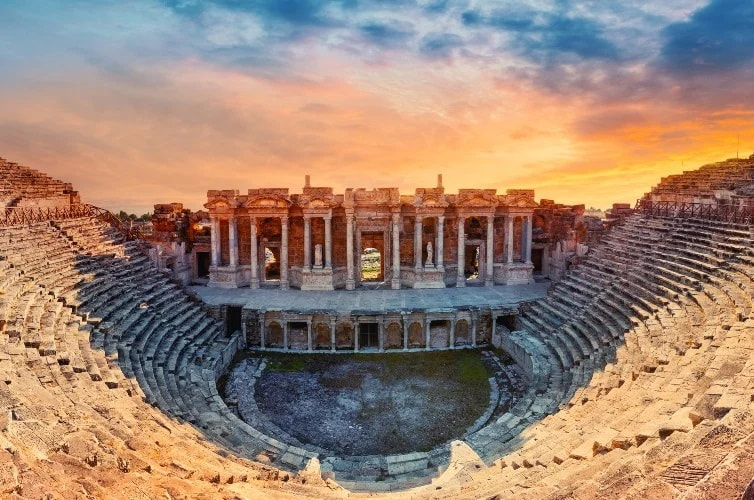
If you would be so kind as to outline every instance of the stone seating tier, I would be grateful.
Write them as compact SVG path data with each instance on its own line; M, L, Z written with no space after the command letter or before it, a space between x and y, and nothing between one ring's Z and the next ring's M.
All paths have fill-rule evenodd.
M752 307L754 241L750 228L631 216L543 299L523 308L517 331L502 333L506 348L527 372L530 389L503 414L463 440L491 468L471 466L459 475L457 461L376 482L362 460L325 461L324 468L349 489L387 490L417 485L412 495L454 498L502 495L524 497L569 494L576 497L602 497L607 491L686 493L722 484L717 465L745 459L746 442L753 446L754 346ZM13 414L0 439L16 451L11 479L0 476L0 485L16 488L23 483L25 497L52 481L76 484L78 470L96 471L110 480L90 487L93 492L154 491L171 480L195 493L224 491L320 497L338 493L324 486L317 472L283 484L284 471L300 470L323 451L294 441L262 422L241 422L219 397L214 383L243 339L231 335L117 233L91 218L0 229L0 379L0 399ZM172 448L139 440L145 433ZM47 479L34 483L32 474L43 474ZM252 476L274 479L266 483L253 481ZM693 462L699 456L712 457L706 462ZM454 444L450 454L463 452ZM142 476L147 465L151 479ZM224 449L253 461L244 461Z

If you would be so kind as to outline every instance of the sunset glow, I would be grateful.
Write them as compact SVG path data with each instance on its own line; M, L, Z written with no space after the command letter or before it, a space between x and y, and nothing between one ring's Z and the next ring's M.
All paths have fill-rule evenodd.
M406 194L418 186L433 186L439 172L449 193L465 187L536 189L536 197L605 208L614 202L632 202L665 175L754 151L754 4L735 0L670 0L661 3L548 1L502 2L423 0L368 1L264 0L250 2L185 0L110 2L9 1L0 5L0 156L44 171L74 184L85 201L110 208L139 212L150 210L153 203L180 201L196 210L205 202L207 189L241 189L263 186L302 188L305 174L312 174L312 183L336 188L398 186Z

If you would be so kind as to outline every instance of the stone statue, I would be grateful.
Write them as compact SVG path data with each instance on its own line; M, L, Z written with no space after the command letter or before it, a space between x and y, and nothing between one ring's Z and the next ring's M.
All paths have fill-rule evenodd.
M427 245L426 250L427 248L427 253L426 266L432 266L433 264L433 247L432 242L428 242Z
M315 245L314 252L314 267L319 268L323 267L322 258L322 245L318 243L318 244Z

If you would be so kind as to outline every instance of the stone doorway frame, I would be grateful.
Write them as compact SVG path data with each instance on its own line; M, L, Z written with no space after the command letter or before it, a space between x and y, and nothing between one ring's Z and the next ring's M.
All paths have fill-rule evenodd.
M276 247L278 248L278 263L282 266L280 255L282 251L282 242L276 241L260 241L258 251L258 255L262 257L258 259L258 273L261 286L271 287L270 286L280 287L282 282L282 268L280 271L280 276L276 279L268 280L266 270L266 256L265 249Z
M383 250L381 253L381 264L382 282L371 281L367 283L387 283L392 274L388 275L386 264L392 262L389 237L390 233L389 228L387 223L383 224L374 224L356 228L356 246L354 254L355 264L355 270L359 271L354 273L357 287L362 283L361 276L361 256L363 251L362 244L362 233L382 233L383 237Z

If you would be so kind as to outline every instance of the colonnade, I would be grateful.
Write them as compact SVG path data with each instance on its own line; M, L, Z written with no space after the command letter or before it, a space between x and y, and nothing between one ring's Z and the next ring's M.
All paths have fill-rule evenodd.
M485 286L494 285L494 215L458 214L457 273L456 286L465 287L465 248L466 242L465 225L466 219L471 217L486 218ZM445 215L432 216L435 220L434 257L432 261L422 262L423 248L423 226L425 215L417 214L414 220L414 266L416 274L429 269L444 274L444 235ZM310 272L314 269L333 270L332 216L324 216L324 258L322 264L312 265L312 220L315 216L304 214L303 249L303 272ZM523 215L505 214L504 248L505 264L512 264L514 243L514 217L521 217L523 223L521 238L521 258L524 263L531 264L532 214ZM353 290L357 282L355 274L354 238L357 220L352 210L346 210L346 289ZM392 213L389 227L392 245L392 272L391 287L397 289L401 284L400 232L402 221L401 213ZM284 289L288 289L289 217L281 215L280 285ZM256 216L250 216L251 269L250 286L256 288L260 287L259 266L259 245ZM229 215L228 223L229 268L234 269L238 266L238 242L237 215ZM221 266L220 221L218 215L211 215L211 265L216 268Z

